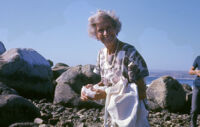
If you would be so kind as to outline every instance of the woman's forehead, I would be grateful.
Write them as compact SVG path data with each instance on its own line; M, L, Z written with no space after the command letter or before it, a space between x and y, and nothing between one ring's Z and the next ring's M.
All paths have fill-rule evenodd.
M111 25L112 26L113 25L111 20L110 19L106 19L105 18L98 20L99 21L95 24L98 25Z
M97 25L99 23L109 22L112 23L112 18L108 16L101 16L97 18L97 23L96 21Z
M97 22L96 27L112 27L112 23L109 21L103 21L98 23Z

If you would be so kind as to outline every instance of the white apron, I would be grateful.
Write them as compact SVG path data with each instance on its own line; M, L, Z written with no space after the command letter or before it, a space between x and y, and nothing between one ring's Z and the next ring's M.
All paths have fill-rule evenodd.
M114 127L118 126L119 127L149 127L149 124L147 119L148 113L148 112L146 109L142 100L139 101L138 94L137 85L134 83L128 83L126 79L124 77L120 77L120 81L116 84L113 86L109 87L105 90L107 95L106 100L105 108L104 127L108 127L107 118L108 118L108 114L110 115L112 124L111 126Z

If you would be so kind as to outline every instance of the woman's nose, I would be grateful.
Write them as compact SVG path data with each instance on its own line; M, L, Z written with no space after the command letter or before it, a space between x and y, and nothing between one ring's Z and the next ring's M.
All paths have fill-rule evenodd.
M103 35L107 35L108 34L107 30L104 30Z

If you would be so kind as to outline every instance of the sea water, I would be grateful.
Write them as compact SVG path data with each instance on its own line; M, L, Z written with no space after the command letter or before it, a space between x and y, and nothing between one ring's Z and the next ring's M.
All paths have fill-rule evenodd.
M189 79L175 79L178 80L179 83L183 84L187 84L191 86L192 88L193 82L195 80ZM146 83L147 85L151 84L152 81L160 77L146 77Z

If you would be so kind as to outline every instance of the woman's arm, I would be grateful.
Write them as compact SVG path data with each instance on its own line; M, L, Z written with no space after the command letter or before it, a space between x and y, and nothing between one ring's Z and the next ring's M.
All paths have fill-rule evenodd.
M144 78L141 78L135 82L138 87L138 89L139 99L142 100L146 98L146 84L144 80Z

